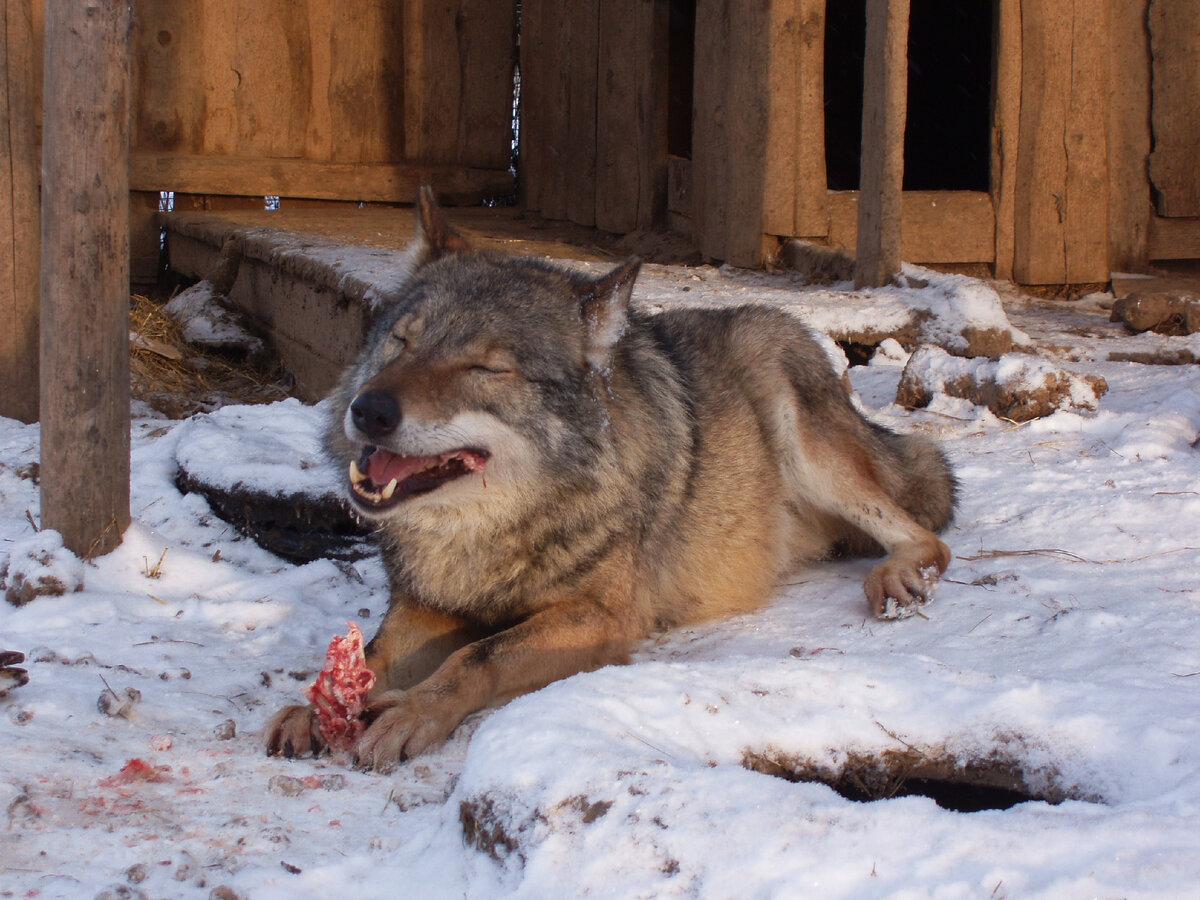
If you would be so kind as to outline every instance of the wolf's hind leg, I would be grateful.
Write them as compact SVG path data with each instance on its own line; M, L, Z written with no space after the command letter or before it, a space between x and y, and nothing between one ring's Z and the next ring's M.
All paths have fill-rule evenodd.
M896 501L881 482L879 472L886 463L878 459L851 435L842 431L822 440L810 439L805 446L797 443L798 452L791 471L796 496L827 514L852 526L875 541L890 555L870 572L864 584L864 590L874 615L886 618L900 617L930 599L938 578L950 562L950 550L934 533L923 527Z
M847 492L838 514L878 542L890 555L872 569L864 583L864 590L873 615L883 618L901 618L930 600L938 579L950 563L950 549L934 534L921 526L889 496L883 487L862 472L847 473Z

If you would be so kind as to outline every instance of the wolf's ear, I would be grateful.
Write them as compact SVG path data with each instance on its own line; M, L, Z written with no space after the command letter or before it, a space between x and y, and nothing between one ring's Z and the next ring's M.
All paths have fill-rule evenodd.
M601 371L606 370L611 361L613 348L624 332L627 324L627 313L631 298L632 289L642 263L640 258L632 257L607 274L594 281L583 282L575 289L580 303L581 314L586 330L585 356L590 366Z
M411 265L414 270L427 263L446 255L466 253L471 252L471 246L463 236L449 224L430 186L422 186L418 191L417 218L414 240L410 250Z

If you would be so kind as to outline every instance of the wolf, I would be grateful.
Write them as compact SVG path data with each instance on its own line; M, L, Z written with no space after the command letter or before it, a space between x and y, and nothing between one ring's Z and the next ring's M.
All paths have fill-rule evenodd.
M952 519L958 484L942 452L925 437L895 434L861 416L821 347L806 327L785 313L759 306L646 313L630 303L640 263L635 257L594 278L548 262L476 250L452 227L428 189L420 191L410 275L378 312L361 353L335 390L327 446L343 468L350 503L376 526L390 583L390 605L366 652L366 665L377 676L354 755L359 767L385 770L444 741L467 715L573 674L625 661L634 643L655 631L754 610L795 566L833 556L888 555L868 573L863 590L875 616L895 616L926 602L951 556L937 535ZM270 719L264 735L267 752L292 758L325 750L312 707L289 706Z

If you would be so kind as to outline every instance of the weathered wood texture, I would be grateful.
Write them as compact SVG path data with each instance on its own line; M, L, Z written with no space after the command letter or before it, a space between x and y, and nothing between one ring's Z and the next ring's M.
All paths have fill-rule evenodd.
M991 139L990 187L995 223L995 240L993 273L997 279L1010 279L1013 275L1015 231L1016 163L1019 140L1022 68L1021 55L1021 0L997 0L994 8L993 65L993 114Z
M908 0L867 0L867 15L862 126L861 177L859 197L855 284L857 288L883 286L901 269L901 199L904 161L903 156L907 95L907 48L909 9Z
M1158 215L1170 217L1200 217L1200 5L1194 0L1150 0L1148 17L1153 61L1153 123L1154 149L1150 156L1150 175L1155 191Z
M67 547L80 556L101 555L118 545L129 520L129 299L128 186L131 5L120 0L94 0L86 5L69 0L47 0L46 17L43 140L41 373L41 526L60 531Z
M1107 140L1108 60L1105 6L1092 0L1023 0L1021 8L1022 86L1015 192L1014 278L1023 283L1099 282L1108 280L1108 163Z
M1152 212L1151 196L1147 186L1147 161L1151 148L1150 111L1151 97L1151 66L1147 28L1147 0L1106 0L1110 44L1108 101L1109 105L1108 135L1109 143L1109 262L1112 270L1124 272L1144 272L1148 263L1149 220ZM1191 43L1195 49L1200 31L1200 21L1193 32ZM1193 86L1193 110L1200 91L1200 83Z
M768 31L770 64L766 88L769 102L763 230L769 234L824 237L828 229L824 124L824 70L825 0L777 0L772 5L772 21Z
M451 198L510 192L512 77L515 53L515 0L449 0L400 2L316 0L262 0L253 4L226 0L138 0L134 48L136 99L133 133L135 187L146 190L175 189L199 193L238 192L358 200L412 200L410 185L428 177ZM238 182L236 169L247 170Z
M38 418L38 342L40 261L39 186L41 164L35 125L41 108L40 61L40 5L27 0L6 0L0 8L0 237L0 415L31 422Z
M696 7L693 155L693 211L698 248L705 257L724 260L737 265L756 266L763 260L763 234L770 113L769 66L770 27L777 8L773 3L742 4L729 0L716 0Z
M900 256L902 260L931 263L991 262L995 240L995 213L991 198L984 192L956 191L903 191L900 198L901 234ZM858 241L860 191L829 192L827 199L828 217L828 245L851 253L855 252Z
M824 140L824 0L779 0L751 5L722 0L697 7L692 184L692 223L699 248L705 256L741 265L759 265L773 239L767 235L825 237L829 229Z
M521 64L523 103L520 166L524 206L550 219L564 219L617 233L649 228L665 219L667 180L667 3L663 0L581 0L567 4L543 0L526 0L522 8Z

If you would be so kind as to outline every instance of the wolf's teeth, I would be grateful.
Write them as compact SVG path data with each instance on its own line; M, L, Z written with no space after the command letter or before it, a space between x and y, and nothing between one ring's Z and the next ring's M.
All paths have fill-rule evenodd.
M356 462L352 460L349 465L349 476L351 483L357 485L367 480L367 476L360 470Z
M383 500L389 500L393 496L398 484L398 479L392 479L383 490L381 495Z

